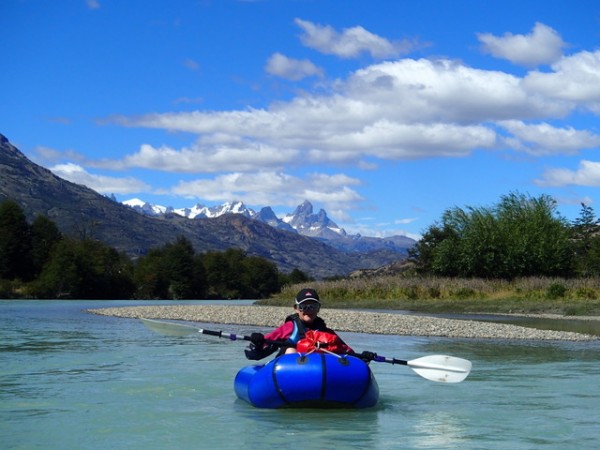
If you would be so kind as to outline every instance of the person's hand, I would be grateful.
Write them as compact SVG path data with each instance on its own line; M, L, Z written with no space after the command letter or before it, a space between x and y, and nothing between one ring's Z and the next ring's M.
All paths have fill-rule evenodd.
M264 346L265 340L264 335L261 333L252 333L250 336L250 340L256 347L261 348Z
M373 352L368 351L364 351L359 355L359 358L366 362L368 362L374 360L377 356L377 354Z

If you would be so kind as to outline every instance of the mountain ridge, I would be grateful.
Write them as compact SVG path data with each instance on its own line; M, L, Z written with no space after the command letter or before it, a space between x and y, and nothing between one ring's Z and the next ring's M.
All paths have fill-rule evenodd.
M11 199L20 205L30 222L38 215L44 215L56 223L61 232L67 235L97 239L132 257L138 256L183 236L191 242L197 252L221 251L234 247L239 248L250 254L262 257L275 263L280 271L287 272L297 268L317 279L346 275L353 270L378 267L403 258L398 253L387 251L378 251L370 253L350 253L337 249L321 240L308 237L289 231L277 229L268 224L237 214L225 214L216 218L191 220L169 212L160 217L149 217L96 192L89 188L67 181L31 161L0 133L0 200Z
M403 235L392 236L384 238L364 236L357 234L351 235L329 218L325 210L321 209L315 215L312 203L306 200L295 208L293 212L287 214L282 218L277 217L270 206L265 206L258 212L248 207L242 201L233 201L210 207L201 204L197 204L190 208L176 208L148 203L137 198L121 202L139 213L154 216L161 216L172 213L192 219L203 218L213 218L228 214L239 214L248 218L266 223L276 228L323 240L339 250L350 252L362 252L382 250L390 250L406 256L408 248L415 244L415 240Z

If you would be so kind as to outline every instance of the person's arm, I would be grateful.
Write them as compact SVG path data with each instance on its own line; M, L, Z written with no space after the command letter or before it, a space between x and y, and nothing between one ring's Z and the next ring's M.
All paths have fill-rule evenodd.
M277 341L286 340L291 335L293 328L293 323L287 322L281 326L264 336L259 333L253 333L252 336L254 338L252 343L245 349L246 358L252 360L259 360L269 356L278 350L279 346L264 341Z
M345 342L335 331L329 328L327 328L327 332L331 333L335 335L336 335L340 342L343 353L348 354L354 354L354 352L352 348L348 345Z
M353 349L349 346L340 338L339 337L339 334L338 337L342 343L342 347L344 351L345 354L352 354L354 353Z
M280 341L287 340L291 335L293 331L294 325L292 321L288 321L283 324L271 332L265 335L265 340Z

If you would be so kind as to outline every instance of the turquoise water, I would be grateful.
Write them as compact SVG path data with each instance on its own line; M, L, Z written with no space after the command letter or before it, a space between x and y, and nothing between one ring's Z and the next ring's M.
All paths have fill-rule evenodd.
M116 305L112 302L0 301L0 448L5 449L265 449L293 448L314 449L597 449L600 444L598 417L600 410L600 343L518 342L420 338L341 333L356 350L372 350L389 357L412 359L431 354L449 354L473 361L473 373L461 384L445 385L423 379L406 367L373 362L371 366L381 389L381 403L373 409L359 411L279 410L258 410L236 399L232 383L237 370L247 363L243 355L244 344L207 336L167 337L153 333L136 320L97 316L85 313L84 309ZM246 334L261 328L202 324L206 328Z

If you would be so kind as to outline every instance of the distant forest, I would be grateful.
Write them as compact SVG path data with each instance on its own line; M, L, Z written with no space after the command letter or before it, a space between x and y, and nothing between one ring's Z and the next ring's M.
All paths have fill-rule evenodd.
M280 291L283 285L308 281L309 277L297 268L288 274L280 273L274 263L260 257L247 255L243 250L231 249L221 252L196 253L190 242L183 236L134 260L101 242L86 237L78 239L63 235L54 222L42 215L37 216L32 224L28 223L21 207L14 201L8 200L0 203L0 298L75 299L254 299L265 298Z
M39 216L29 225L19 204L9 200L0 204L0 298L145 299L190 299L217 298L262 299L280 292L284 286L303 283L311 279L298 268L287 274L280 273L274 263L258 256L250 256L240 249L230 249L223 252L196 253L190 242L183 236L134 260L98 241L87 238L76 239L62 235L55 224L45 216ZM497 205L490 207L456 207L446 210L439 221L429 227L414 247L409 250L410 269L397 275L401 277L442 277L493 280L511 280L528 277L588 278L600 276L600 222L591 207L582 203L581 215L571 223L558 214L555 200L546 195L535 198L517 193L511 193L502 197Z

